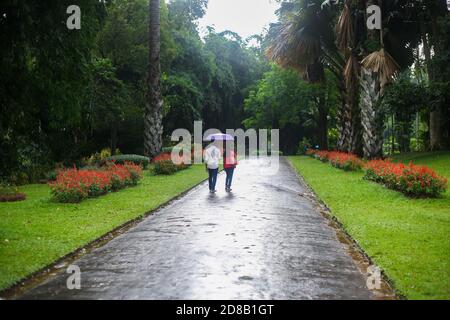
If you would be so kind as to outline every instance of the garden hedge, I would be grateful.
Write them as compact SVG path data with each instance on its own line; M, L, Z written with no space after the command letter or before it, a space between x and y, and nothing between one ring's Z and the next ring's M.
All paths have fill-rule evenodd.
M145 170L147 168L150 162L150 160L148 157L139 155L130 154L126 154L124 155L117 155L108 157L104 160L107 162L114 162L114 163L123 165L127 162L131 162L137 165L141 165Z

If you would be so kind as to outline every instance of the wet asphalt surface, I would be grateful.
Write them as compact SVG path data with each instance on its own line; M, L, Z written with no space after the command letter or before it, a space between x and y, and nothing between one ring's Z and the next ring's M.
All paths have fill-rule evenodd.
M264 165L254 160L243 161L236 169L232 193L228 194L224 191L225 177L222 173L218 179L218 194L209 195L207 183L202 184L178 200L159 210L128 231L103 246L88 253L73 263L81 268L81 290L68 290L66 283L68 276L64 269L25 294L21 299L253 299L373 299L371 292L366 287L366 279L347 252L345 246L339 242L333 229L316 209L312 200L299 195L307 191L285 159L282 158L278 175L270 176L264 174Z

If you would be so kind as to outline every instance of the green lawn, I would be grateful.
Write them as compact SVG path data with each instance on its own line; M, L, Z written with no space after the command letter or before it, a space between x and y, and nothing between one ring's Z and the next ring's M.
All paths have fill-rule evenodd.
M389 190L378 184L362 180L363 172L345 172L308 157L289 157L292 163L318 195L331 209L333 214L343 225L346 231L358 242L361 247L386 273L393 282L399 293L410 299L450 299L450 190L440 199L410 199L397 192ZM439 153L399 155L396 160L407 162L412 159L416 163L425 164L433 168L440 174L450 179L450 151Z
M206 173L203 166L195 165L172 176L150 176L149 172L145 172L138 186L125 189L99 198L86 200L80 204L57 204L49 201L50 195L48 185L28 185L19 189L27 195L27 201L12 203L0 203L0 289L7 288L19 280L53 262L59 258L96 239L128 221L140 216L173 198L206 178Z

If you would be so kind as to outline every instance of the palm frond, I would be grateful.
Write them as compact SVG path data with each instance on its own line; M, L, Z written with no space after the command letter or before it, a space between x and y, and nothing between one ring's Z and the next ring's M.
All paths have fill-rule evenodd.
M374 72L378 73L382 90L388 84L393 80L396 73L400 70L400 66L398 64L390 54L383 48L378 51L374 52L369 55L362 61L362 65L366 70L370 70Z
M268 48L266 51L266 56L271 60L283 67L297 70L300 74L304 75L307 70L308 66L316 62L322 56L322 49L320 39L309 26L304 24L302 19L297 15L295 15L283 22L274 30L273 35Z
M350 48L353 44L354 35L353 24L351 13L348 3L345 3L343 10L339 18L336 29L337 35L337 42L338 46L343 52L347 54L349 52Z
M351 54L347 62L343 73L347 90L351 91L352 90L357 86L359 78L359 62L356 56L352 54Z

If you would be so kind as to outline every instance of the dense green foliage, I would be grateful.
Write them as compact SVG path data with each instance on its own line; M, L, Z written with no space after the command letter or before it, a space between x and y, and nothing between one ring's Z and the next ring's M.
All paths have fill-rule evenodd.
M386 114L391 121L388 121L388 132L390 140L390 145L386 144L386 148L390 148L391 152L397 150L404 152L410 151L411 147L411 139L414 134L416 141L414 148L421 150L425 149L425 144L427 140L424 131L420 132L417 123L420 125L420 116L424 116L430 110L427 110L427 88L421 83L414 82L414 79L409 72L403 74L392 84L386 90L386 94L382 102L382 106L385 110Z
M2 1L0 9L0 64L2 71L0 82L0 106L1 110L0 137L0 148L2 155L0 162L0 176L7 176L13 172L35 172L53 160L76 156L78 147L74 142L80 139L78 126L82 117L81 100L87 90L86 85L90 78L89 67L91 60L91 47L105 13L103 6L98 2L82 0L76 2L84 8L85 19L82 29L75 32L68 32L65 22L66 18L65 11L74 1L57 1L38 2L24 1Z
M338 98L339 94L335 78L327 72L325 82L321 84L311 84L301 79L296 72L289 70L283 70L276 66L272 66L272 70L264 74L263 79L259 81L257 87L249 92L249 96L245 101L245 111L249 116L244 122L245 127L280 129L280 147L283 152L294 155L298 150L299 143L303 137L308 137L310 143L321 148L327 148L322 139L324 135L326 140L328 135L332 137L334 133L333 129L335 122L336 107L339 103ZM330 147L334 147L336 141L330 140Z
M143 116L145 101L148 58L148 0L116 0L101 2L84 0L71 2L45 3L5 1L0 8L1 58L0 100L1 106L0 147L3 155L0 159L1 178L24 183L41 179L59 162L70 165L106 147L126 153L143 154ZM196 21L205 14L207 0L176 0L168 3L161 1L161 55L164 104L164 137L167 145L171 132L177 128L192 129L194 120L203 120L205 127L229 128L240 127L243 116L243 102L249 87L258 80L268 64L237 35L229 32L217 33L211 28L203 40L198 33ZM82 10L82 30L67 30L65 23L68 4L78 4ZM29 19L19 19L24 15Z
M379 184L363 180L364 172L343 172L325 164L307 157L291 157L291 162L313 188L316 193L331 209L333 214L343 225L345 229L393 282L398 292L410 299L449 299L448 285L450 278L450 245L448 239L450 228L450 218L447 211L450 206L450 193L449 189L440 199L411 199L397 192L385 188ZM415 163L429 166L439 174L450 179L450 153L405 154L396 160L407 164L412 159Z

